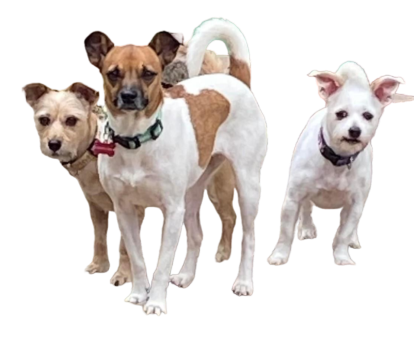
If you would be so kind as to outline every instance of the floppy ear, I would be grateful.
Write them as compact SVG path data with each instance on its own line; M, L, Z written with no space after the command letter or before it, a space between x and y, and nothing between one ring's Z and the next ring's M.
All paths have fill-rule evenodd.
M88 55L89 61L95 66L100 69L102 68L104 58L108 53L114 46L112 42L104 33L96 31L92 33L85 39L84 43L86 51Z
M156 34L153 38L149 44L149 47L153 49L159 58L163 68L174 60L179 47L182 43L183 36L180 34L173 34L163 31Z
M77 97L77 98L81 100L82 102L90 107L94 107L97 102L99 98L99 92L98 92L87 86L81 83L78 82L73 84L66 90L75 93Z
M344 79L339 75L335 73L327 71L313 71L307 75L311 77L316 77L318 87L318 91L321 98L327 101L330 96L337 91L338 88L344 84Z
M42 96L50 91L51 91L51 89L44 85L39 83L32 83L34 84L29 84L24 87L23 89L25 92L27 104L28 103L33 109L37 103Z
M393 98L400 84L404 84L404 80L399 77L388 76L384 76L377 79L371 83L371 88L374 94L382 104L384 107L388 105L393 102Z

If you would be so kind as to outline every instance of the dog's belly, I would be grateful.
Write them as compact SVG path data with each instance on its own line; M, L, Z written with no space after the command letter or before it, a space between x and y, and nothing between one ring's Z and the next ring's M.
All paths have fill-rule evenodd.
M335 209L342 208L346 202L348 195L346 191L331 190L329 191L324 190L320 190L317 194L311 197L311 201L318 207L324 209Z

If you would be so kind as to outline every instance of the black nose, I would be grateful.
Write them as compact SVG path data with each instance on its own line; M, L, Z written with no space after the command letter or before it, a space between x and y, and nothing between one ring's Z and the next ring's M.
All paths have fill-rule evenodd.
M49 149L55 152L58 151L61 147L61 141L57 140L50 140L48 144Z
M123 103L128 104L133 104L138 95L137 91L133 90L123 90L121 93L121 98L123 102Z
M351 127L349 130L349 134L351 138L357 139L361 135L361 131L359 127Z

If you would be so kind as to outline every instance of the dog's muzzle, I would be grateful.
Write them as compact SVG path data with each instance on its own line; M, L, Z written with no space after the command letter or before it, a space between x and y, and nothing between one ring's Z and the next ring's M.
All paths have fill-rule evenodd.
M118 97L117 95L116 105L119 109L128 111L128 110L132 111L136 111L136 110L140 111L146 108L148 104L148 100L140 90L133 88L126 88L119 92Z

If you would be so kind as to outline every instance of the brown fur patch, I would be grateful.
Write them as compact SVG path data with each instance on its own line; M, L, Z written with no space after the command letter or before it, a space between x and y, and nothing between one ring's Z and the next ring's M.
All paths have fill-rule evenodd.
M246 63L246 62L233 58L235 57L230 57L230 70L229 74L237 78L247 85L250 88L251 79L250 68Z
M211 157L214 146L216 134L219 127L226 119L230 112L230 103L225 97L216 91L204 89L197 95L188 94L184 89L184 87L180 85L181 86L175 86L165 92L172 98L184 98L189 108L191 120L195 131L196 138L199 154L199 167L206 167Z

